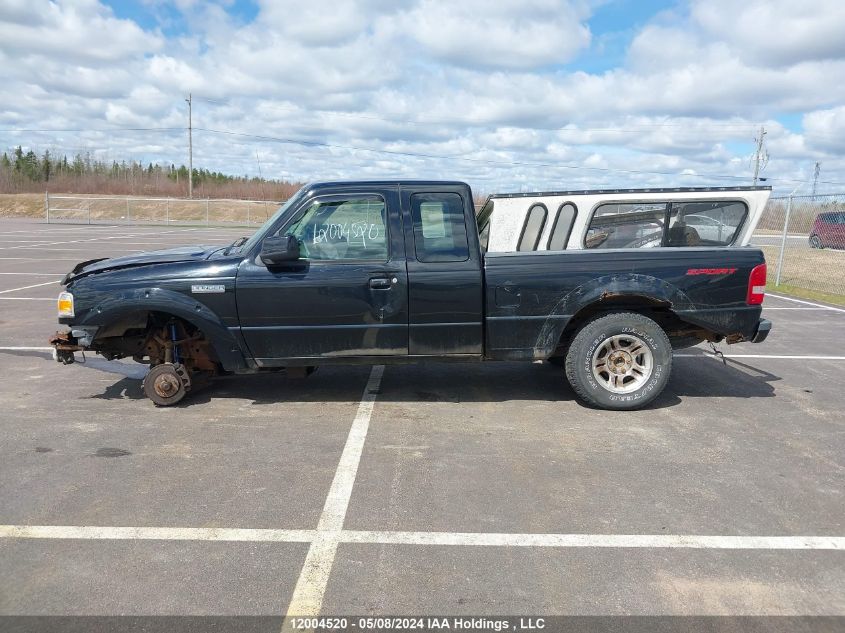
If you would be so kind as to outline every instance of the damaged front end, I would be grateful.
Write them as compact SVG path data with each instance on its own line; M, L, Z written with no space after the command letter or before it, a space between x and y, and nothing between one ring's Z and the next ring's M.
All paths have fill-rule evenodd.
M57 331L54 336L49 339L49 343L54 349L53 356L56 361L65 365L71 364L75 362L74 352L79 351L83 351L83 347L79 345L76 339L70 331L62 332Z
M91 345L99 327L72 326L70 330L65 332L57 332L49 340L50 345L54 348L54 359L65 365L75 362L74 352L83 351ZM75 297L70 291L62 291L58 297L57 304L59 320L66 322L76 316Z
M74 352L83 352L90 347L98 328L94 327L79 327L63 332L57 331L54 336L49 339L49 343L54 349L54 359L58 362L67 365L75 362Z

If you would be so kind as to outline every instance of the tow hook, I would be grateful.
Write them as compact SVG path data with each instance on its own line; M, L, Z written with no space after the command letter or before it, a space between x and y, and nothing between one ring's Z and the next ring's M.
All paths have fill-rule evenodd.
M56 361L65 365L71 364L75 362L74 352L79 351L83 351L82 347L78 345L76 340L69 331L61 333L57 331L55 335L49 339L49 343L54 349L54 357Z
M711 341L709 344L711 348L714 358L718 358L722 361L724 365L727 365L726 359L723 352L717 348L715 344Z

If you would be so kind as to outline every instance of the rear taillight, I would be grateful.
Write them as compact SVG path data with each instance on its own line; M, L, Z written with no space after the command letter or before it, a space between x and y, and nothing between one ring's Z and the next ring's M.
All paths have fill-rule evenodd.
M762 304L765 296L766 277L767 273L766 264L764 263L753 268L749 277L747 295L747 305L757 305Z

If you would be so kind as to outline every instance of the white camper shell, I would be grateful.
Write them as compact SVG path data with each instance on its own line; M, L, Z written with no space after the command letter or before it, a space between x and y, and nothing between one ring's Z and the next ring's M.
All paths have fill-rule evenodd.
M489 197L477 216L482 245L489 252L540 251L556 251L586 249L615 249L669 247L734 247L747 245L758 223L771 192L771 187L732 188L701 188L602 190L507 194L497 194Z

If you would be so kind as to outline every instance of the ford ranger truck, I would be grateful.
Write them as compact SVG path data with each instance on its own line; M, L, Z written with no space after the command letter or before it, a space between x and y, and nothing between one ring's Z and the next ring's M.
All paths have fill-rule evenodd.
M769 188L705 188L560 192L491 196L476 218L471 188L462 182L392 181L324 182L305 185L251 236L224 247L185 247L80 263L61 281L65 287L58 299L59 322L69 328L51 339L57 360L69 364L78 350L96 352L108 359L130 358L151 367L142 384L147 395L157 406L173 405L213 376L284 371L292 376L305 376L320 365L410 363L429 361L548 361L559 366L578 398L595 407L619 410L640 408L655 400L669 381L673 350L703 342L763 342L772 325L761 316L767 269L761 250L745 246L769 195Z

